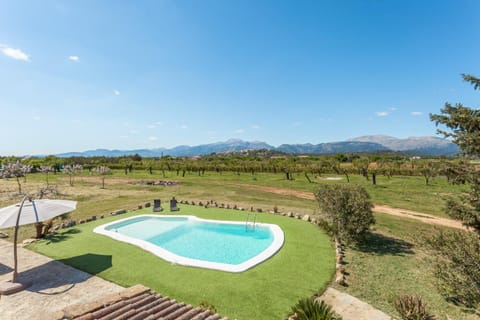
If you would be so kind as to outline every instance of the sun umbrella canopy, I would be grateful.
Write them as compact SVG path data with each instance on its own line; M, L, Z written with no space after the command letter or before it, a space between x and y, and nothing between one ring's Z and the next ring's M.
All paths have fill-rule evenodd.
M48 220L65 213L70 212L76 209L77 202L69 200L59 200L41 199L39 200L25 201L22 210L20 218L19 225L32 224L32 223L41 222ZM0 209L0 228L15 227L19 208L20 208L20 203Z

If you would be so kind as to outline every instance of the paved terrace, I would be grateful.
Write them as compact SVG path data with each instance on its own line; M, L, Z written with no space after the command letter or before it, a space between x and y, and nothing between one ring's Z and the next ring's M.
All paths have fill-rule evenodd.
M125 288L65 265L49 258L25 249L18 247L18 263L20 280L26 280L32 282L32 286L21 292L7 296L0 296L0 319L8 320L12 319L25 320L30 319L34 320L55 319L55 314L71 304L86 303L106 295L120 292ZM0 282L11 280L13 268L13 247L11 243L1 239L0 244Z

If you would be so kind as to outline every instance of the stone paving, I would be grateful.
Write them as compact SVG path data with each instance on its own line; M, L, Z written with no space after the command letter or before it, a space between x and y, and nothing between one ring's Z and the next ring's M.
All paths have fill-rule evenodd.
M19 279L28 281L33 284L24 291L8 296L0 296L0 320L37 320L54 319L54 314L69 305L92 301L106 295L118 292L125 288L73 268L26 249L18 247L18 257ZM11 243L0 239L0 283L11 279L13 267L13 247Z
M381 311L374 308L370 305L346 293L341 292L333 288L329 287L320 298L322 300L326 303L332 306L335 312L342 316L343 320L391 320L392 318Z

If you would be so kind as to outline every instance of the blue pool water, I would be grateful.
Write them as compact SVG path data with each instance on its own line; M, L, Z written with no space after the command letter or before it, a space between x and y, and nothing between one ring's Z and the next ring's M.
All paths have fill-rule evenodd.
M143 216L108 225L105 230L115 232L129 237L143 240L160 247L176 255L192 259L235 265L240 264L258 255L267 249L274 240L274 236L269 227L258 225L253 228L250 224L247 228L244 224L235 224L212 222L201 220L193 220L186 217L167 217Z

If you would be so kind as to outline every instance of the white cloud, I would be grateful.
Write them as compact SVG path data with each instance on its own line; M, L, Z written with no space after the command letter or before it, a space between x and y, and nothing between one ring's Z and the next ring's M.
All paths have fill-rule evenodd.
M376 112L375 114L380 117L384 117L389 115L389 113L384 111L380 111L382 112Z
M244 129L236 129L238 130L234 130L233 133L238 134L244 133Z
M79 57L75 55L72 55L67 58L71 61L75 62L79 62Z
M183 124L179 127L182 129L186 129L189 127L187 125Z
M158 140L158 137L154 136L149 136L148 139L150 141L154 141Z
M414 116L420 116L424 114L422 112L414 111L416 112L411 112L411 115Z
M119 94L120 96L120 92L117 90L112 91L114 92L114 94L118 96Z
M29 62L31 61L29 55L23 52L22 50L9 47L2 45L0 45L0 51L5 55L8 57L18 60L21 60Z

